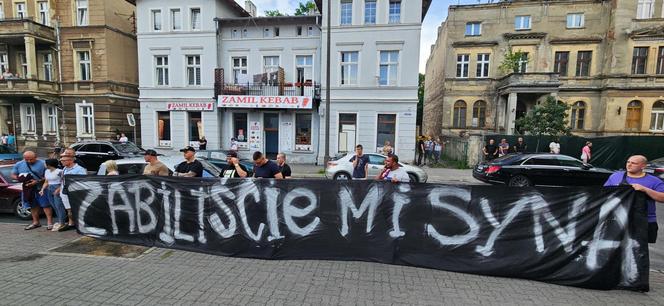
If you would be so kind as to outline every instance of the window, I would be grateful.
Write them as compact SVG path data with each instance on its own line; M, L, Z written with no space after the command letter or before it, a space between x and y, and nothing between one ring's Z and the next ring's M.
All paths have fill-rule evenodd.
M263 37L266 38L272 37L272 33L271 28L264 28Z
M569 51L561 51L555 53L554 72L554 73L558 73L561 76L567 76L568 72Z
M560 163L556 156L541 156L543 157L539 157L531 158L525 162L523 163L526 165L548 166L560 166Z
M52 70L53 66L52 55L51 53L47 53L42 55L43 57L43 72L44 80L48 81L52 81Z
M157 126L158 146L163 147L171 147L171 131L170 112L165 111L161 112L157 112Z
M473 111L472 126L477 128L477 127L481 128L485 127L486 121L486 110L487 106L485 101L476 101L473 107Z
M4 3L0 2L0 20L4 19L4 9L3 4ZM1 70L0 72L1 74Z
M15 16L19 19L23 19L27 18L26 4L23 2L19 2L15 4L16 8Z
M236 39L240 38L240 33L238 29L232 29L231 32L231 38Z
M466 113L467 107L465 102L461 100L455 102L454 106L453 117L453 127L458 128L465 128L466 126Z
M295 127L296 129L295 134L295 138L296 150L301 151L310 151L312 143L312 113L296 113ZM305 149L310 148L307 150Z
M246 83L249 81L247 77L247 58L245 57L234 57L232 58L233 68L233 80L234 84Z
M76 7L77 25L80 26L87 26L89 22L88 21L88 0L76 0Z
M280 63L279 56L266 56L262 59L264 60L263 67L263 72L267 74L267 79L270 84L277 85L279 81L278 78L278 74Z
M396 114L378 114L377 137L377 150L378 152L384 145L388 140L394 149L396 146L395 140L396 128Z
M632 74L645 74L646 72L648 52L648 47L635 47L633 51L632 70Z
M151 13L152 23L152 27L153 31L161 31L162 29L162 15L161 10L152 10Z
M476 77L479 78L485 78L489 76L490 54L479 54L478 53L477 58Z
M628 105L627 110L626 129L640 129L641 125L641 121L642 103L639 101L631 101Z
M656 74L664 74L664 47L659 47L658 51L657 60L657 69Z
M481 34L481 23L479 22L470 22L466 24L465 36L480 36Z
M278 27L274 27L274 35L275 37L279 37L280 35L280 28Z
M21 77L26 78L28 77L28 66L26 54L27 53L21 52L19 53L18 54L20 67L21 71L20 73Z
M314 31L314 27L313 26L309 26L307 31L307 35L309 36L313 36L315 35Z
M389 23L392 24L396 24L401 22L401 1L399 0L390 0L389 5Z
M186 57L187 65L186 63L187 84L191 86L197 86L201 85L201 62L200 55L191 55Z
M388 86L394 86L397 84L398 72L399 55L399 51L380 51L379 79L379 85Z
M352 24L352 4L353 6L352 0L343 0L341 1L340 14L340 24L343 25L348 25Z
M239 142L247 142L247 113L233 113L233 124L234 138Z
M296 82L307 82L313 80L313 55L297 55L296 58L296 71L297 73L296 78Z
M178 9L171 9L171 29L175 31L181 30L182 28L182 22L181 11L178 7Z
M44 1L40 1L38 2L39 16L39 22L44 25L49 25L49 13L48 2Z
M357 114L347 113L339 113L338 140L338 152L351 152L355 150L357 131Z
M377 165L384 166L384 164L386 159L387 158L380 155L370 154L368 155L369 159L369 164L373 165ZM384 144L379 144L379 146L382 146Z
M592 57L592 51L579 51L577 54L577 59L576 76L589 76L590 74L590 69Z
M200 30L201 28L201 9L199 8L192 8L190 11L190 16L191 30Z
M42 114L43 130L45 134L57 134L58 128L57 109L55 105L43 104L42 107Z
M0 73L2 73L6 71L9 67L8 58L8 54L5 52L0 52Z
M75 53L77 53L77 57L79 66L79 80L83 81L87 81L91 80L91 67L90 52L88 51L79 51Z
M169 86L169 65L168 60L169 60L168 56L155 56L155 68L157 84L159 86Z
M638 0L637 7L637 19L648 19L653 17L655 0Z
M515 30L527 30L531 28L531 16L516 16L515 19Z
M248 31L246 28L242 30L242 38L247 38L248 36Z
M561 166L566 167L572 167L581 168L585 165L583 163L575 159L562 155L556 155L555 158Z
M456 77L461 78L466 78L468 77L469 69L469 54L459 54L461 55L457 55L457 68Z
M203 132L202 119L202 112L188 112L189 121L188 128L189 131L188 136L189 142L193 142L197 145L202 136L204 136Z
M341 85L357 85L358 75L358 64L359 52L355 51L356 52L341 52Z
M654 131L664 131L664 101L658 101L654 103L651 114L651 125L650 129Z
M582 13L573 13L571 14L567 14L567 28L583 28L584 26L584 14Z
M518 72L521 73L525 73L528 71L529 53L525 52L524 52L518 62Z
M364 15L365 13L364 23L367 24L375 24L376 22L376 0L365 0L365 8Z
M94 136L94 113L93 104L84 103L76 103L77 125L77 137L89 137Z
M36 117L34 104L20 104L21 116L21 124L22 134L36 134Z
M582 101L578 101L572 106L571 113L571 118L570 122L571 126L570 126L572 130L576 129L580 130L584 129L584 123L586 108L586 104Z
M302 36L302 30L303 32L302 26L297 26L296 29L296 36Z

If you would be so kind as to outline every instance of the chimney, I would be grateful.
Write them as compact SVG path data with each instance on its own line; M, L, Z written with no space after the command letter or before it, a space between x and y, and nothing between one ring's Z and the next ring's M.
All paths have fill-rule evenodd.
M248 0L246 0L245 3L245 9L251 16L252 17L256 17L257 10L256 6L252 1Z

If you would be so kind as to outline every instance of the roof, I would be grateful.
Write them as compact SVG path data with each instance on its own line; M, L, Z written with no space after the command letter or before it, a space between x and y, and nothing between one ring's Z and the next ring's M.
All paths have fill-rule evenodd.
M432 0L422 0L422 19L423 21L425 17L432 2ZM323 8L322 1L324 0L315 0L315 2L320 12L323 12Z
M218 0L225 3L232 9L241 16L244 17L249 17L250 15L246 10L235 1L233 0ZM136 5L137 0L124 0L134 5Z

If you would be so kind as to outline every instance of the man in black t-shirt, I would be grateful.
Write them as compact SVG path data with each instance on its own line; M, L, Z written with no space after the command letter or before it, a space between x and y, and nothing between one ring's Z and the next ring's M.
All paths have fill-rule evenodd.
M229 151L226 158L228 165L222 169L222 177L227 178L243 178L247 177L248 172L245 166L239 163L239 159L237 157L237 152L233 151Z
M204 169L202 163L195 158L195 154L196 150L191 146L187 146L179 151L184 154L185 161L176 166L173 176L192 177L202 177L203 171Z
M527 150L527 146L524 141L522 137L518 137L517 143L513 146L514 152L515 153L525 153Z
M363 155L363 145L357 145L355 152L356 153L349 161L353 164L353 168L352 179L366 179L368 174L369 157L367 155Z
M270 178L283 179L283 175L281 173L277 164L265 158L265 156L260 152L258 151L253 154L254 165L255 163L254 170L254 178Z
M417 148L418 156L417 162L417 166L418 166L422 165L422 161L423 161L425 153L425 147L424 138L426 138L422 135L421 134L419 138L418 136Z
M291 178L292 175L290 166L286 163L286 155L283 153L279 153L277 156L277 163L279 167L279 169L282 175L285 179Z
M485 159L489 161L495 159L498 155L498 147L495 143L495 139L490 139L488 144L484 147L483 152Z

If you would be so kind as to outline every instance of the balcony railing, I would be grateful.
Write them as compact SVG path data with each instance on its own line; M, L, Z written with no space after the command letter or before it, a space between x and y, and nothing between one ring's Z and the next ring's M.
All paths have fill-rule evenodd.
M314 98L320 98L320 85L313 83L307 82L305 83L255 83L233 84L223 84L221 90L222 95L274 96L302 96Z
M31 35L39 39L55 43L56 37L54 28L42 24L34 21L30 16L29 18L10 18L0 19L0 36L5 37Z
M50 95L57 94L58 90L58 85L54 82L41 80L27 79L4 79L0 81L0 94L7 95L20 96L24 96L38 94L45 94Z

